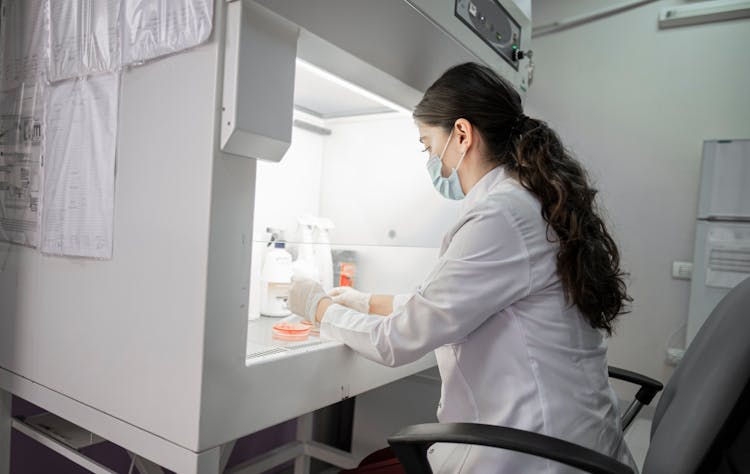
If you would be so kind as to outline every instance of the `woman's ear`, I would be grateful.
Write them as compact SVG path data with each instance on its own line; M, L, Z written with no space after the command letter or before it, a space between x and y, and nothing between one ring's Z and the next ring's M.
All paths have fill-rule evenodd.
M459 118L454 125L454 133L458 138L458 142L462 153L467 151L471 146L476 138L474 135L475 132L471 123L467 120L463 118Z

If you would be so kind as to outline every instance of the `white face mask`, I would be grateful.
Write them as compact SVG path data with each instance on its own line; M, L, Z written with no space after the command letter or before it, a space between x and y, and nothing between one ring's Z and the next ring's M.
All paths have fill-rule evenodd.
M434 187L440 194L446 198L454 200L459 200L464 199L465 195L462 189L457 172L465 156L465 151L461 156L459 161L455 168L452 168L451 174L447 178L443 177L441 172L442 166L442 161L445 152L452 137L452 129L447 141L440 155L435 155L431 156L426 165Z

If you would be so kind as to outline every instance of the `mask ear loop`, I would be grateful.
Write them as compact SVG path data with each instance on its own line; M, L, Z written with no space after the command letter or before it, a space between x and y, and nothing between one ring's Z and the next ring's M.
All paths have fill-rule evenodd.
M441 163L444 157L444 154L449 144L452 137L452 134L453 130L452 128L448 138L448 139L444 147L441 152L440 157L439 156Z
M452 128L447 142L446 143L440 157L441 161L442 161L444 153L447 148L448 144L449 144L452 137L453 128ZM461 156L457 165L454 169L457 172L466 154L466 150Z
M463 160L466 154L466 150L461 156L457 165L455 168L455 169L457 172L459 168L462 163Z

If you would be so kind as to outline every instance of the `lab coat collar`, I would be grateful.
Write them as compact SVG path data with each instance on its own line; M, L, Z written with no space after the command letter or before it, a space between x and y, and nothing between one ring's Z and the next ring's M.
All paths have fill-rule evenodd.
M503 166L498 166L484 175L471 189L462 202L461 207L461 214L464 214L479 204L483 202L485 197L494 189L497 184L509 178L509 176Z

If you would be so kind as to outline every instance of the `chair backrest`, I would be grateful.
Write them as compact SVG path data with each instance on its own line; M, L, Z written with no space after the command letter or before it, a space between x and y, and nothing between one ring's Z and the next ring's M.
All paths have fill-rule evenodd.
M721 301L710 315L688 348L680 364L667 384L656 408L651 431L651 442L643 467L643 473L694 473L698 469L716 437L736 404L750 377L750 277L731 290Z

